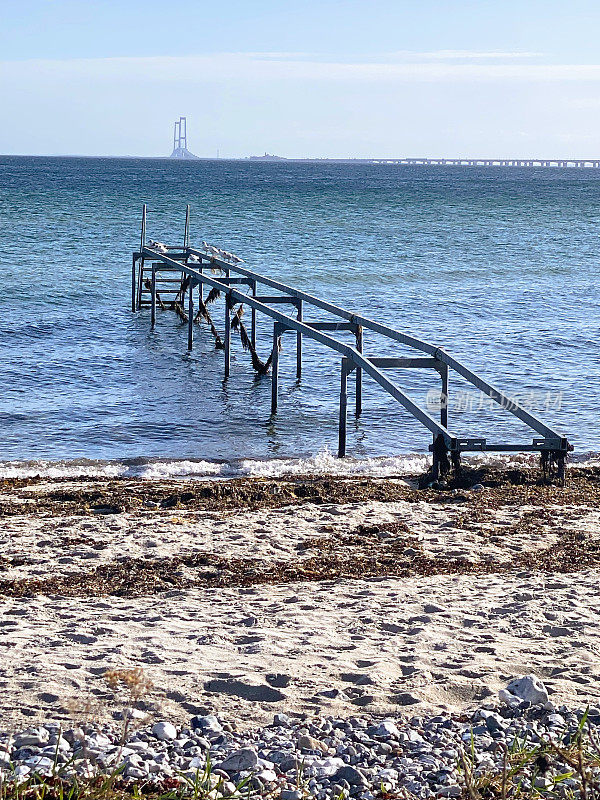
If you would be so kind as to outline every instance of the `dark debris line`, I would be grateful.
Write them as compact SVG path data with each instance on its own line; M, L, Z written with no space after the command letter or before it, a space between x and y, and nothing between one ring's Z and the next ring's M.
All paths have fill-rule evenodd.
M487 468L465 470L459 479L449 483L446 490L418 489L387 478L298 477L293 479L238 479L227 481L157 481L91 478L53 480L51 490L43 487L51 481L46 478L8 479L0 480L0 517L26 513L42 513L54 515L82 515L144 511L148 508L211 511L244 510L281 507L306 503L345 503L373 501L388 502L403 500L410 502L426 501L438 504L464 504L471 507L492 508L527 504L537 506L573 504L600 507L600 467L570 470L565 488L542 483L539 471L531 469L512 469L502 470ZM483 493L470 492L469 487L481 483L487 490ZM416 486L420 476L397 476L409 480Z
M0 597L28 597L40 594L77 597L113 595L127 597L156 594L165 591L217 587L240 587L369 578L508 573L516 571L536 571L567 573L600 566L600 540L593 539L580 532L553 530L559 540L544 550L520 553L503 562L475 562L462 558L435 558L424 553L418 540L400 523L369 527L361 526L351 533L306 540L303 547L316 554L294 560L266 562L260 559L225 557L210 553L199 553L154 559L131 558L99 566L89 572L60 575L39 579L0 580ZM530 514L525 522L525 526L540 525ZM518 524L505 531L504 536L510 536L520 528ZM385 529L392 535L382 541L378 535ZM177 572L182 568L187 568L185 575Z

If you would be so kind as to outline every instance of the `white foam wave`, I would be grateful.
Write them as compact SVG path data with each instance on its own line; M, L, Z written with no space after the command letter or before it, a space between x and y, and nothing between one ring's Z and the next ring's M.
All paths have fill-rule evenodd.
M240 474L250 477L264 477L275 478L287 475L318 475L388 477L394 475L421 472L427 468L429 458L423 454L409 454L400 456L358 459L349 458L339 459L326 449L316 455L307 459L253 460L245 460L240 463Z
M222 477L228 465L223 463L203 461L180 460L182 461L157 461L149 463L145 466L140 468L136 476L140 478L158 480L172 478L199 477Z
M127 473L127 465L121 462L95 461L86 462L78 461L52 461L40 460L38 461L16 461L0 462L0 478L7 479L25 479L39 476L51 479L64 478L99 477L115 478Z
M302 475L351 477L360 476L380 478L425 472L429 465L431 456L424 453L413 453L384 457L339 459L326 449L311 457L294 459L245 459L222 462L203 460L155 460L141 459L118 461L91 461L87 460L65 461L0 461L0 478L23 479L37 477L52 479L103 478L136 478L152 480L169 479L229 479L239 477L278 478L286 476ZM478 453L464 457L463 462L472 466L535 467L539 462L537 454L529 453L502 454L498 453ZM600 453L581 453L572 457L569 462L575 467L600 466Z

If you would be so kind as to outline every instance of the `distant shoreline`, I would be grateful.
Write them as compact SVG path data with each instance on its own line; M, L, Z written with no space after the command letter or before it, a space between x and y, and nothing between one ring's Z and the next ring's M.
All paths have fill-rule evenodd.
M257 156L239 157L196 157L192 159L174 159L169 156L106 155L63 154L0 154L0 158L62 159L161 161L174 161L187 163L200 162L254 163L279 164L333 164L387 166L480 168L539 169L600 169L600 158L584 159L563 158L557 159L541 159L537 158L509 159L467 158L461 159L447 158L294 158Z

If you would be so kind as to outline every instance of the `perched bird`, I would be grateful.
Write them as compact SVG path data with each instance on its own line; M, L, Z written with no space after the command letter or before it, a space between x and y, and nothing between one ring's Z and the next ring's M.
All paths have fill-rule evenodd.
M149 244L147 246L162 253L167 253L168 249L165 244L154 240L150 240Z
M209 245L206 241L202 241L202 248L206 251L210 250L209 249Z

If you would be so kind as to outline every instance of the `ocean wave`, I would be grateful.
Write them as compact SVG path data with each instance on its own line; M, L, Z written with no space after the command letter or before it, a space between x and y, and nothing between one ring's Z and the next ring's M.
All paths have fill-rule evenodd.
M381 478L425 472L430 463L430 455L422 453L410 453L387 457L355 458L339 459L326 448L310 458L244 459L220 462L197 459L140 459L118 461L70 460L57 461L41 460L0 462L0 479L24 479L38 477L51 479L104 478L123 478L157 480L172 479L223 480L242 477L275 479L280 477L305 475L343 477L368 477ZM535 467L539 463L537 453L478 453L463 457L463 462L472 466ZM573 467L600 466L600 453L591 452L574 455L569 459Z

